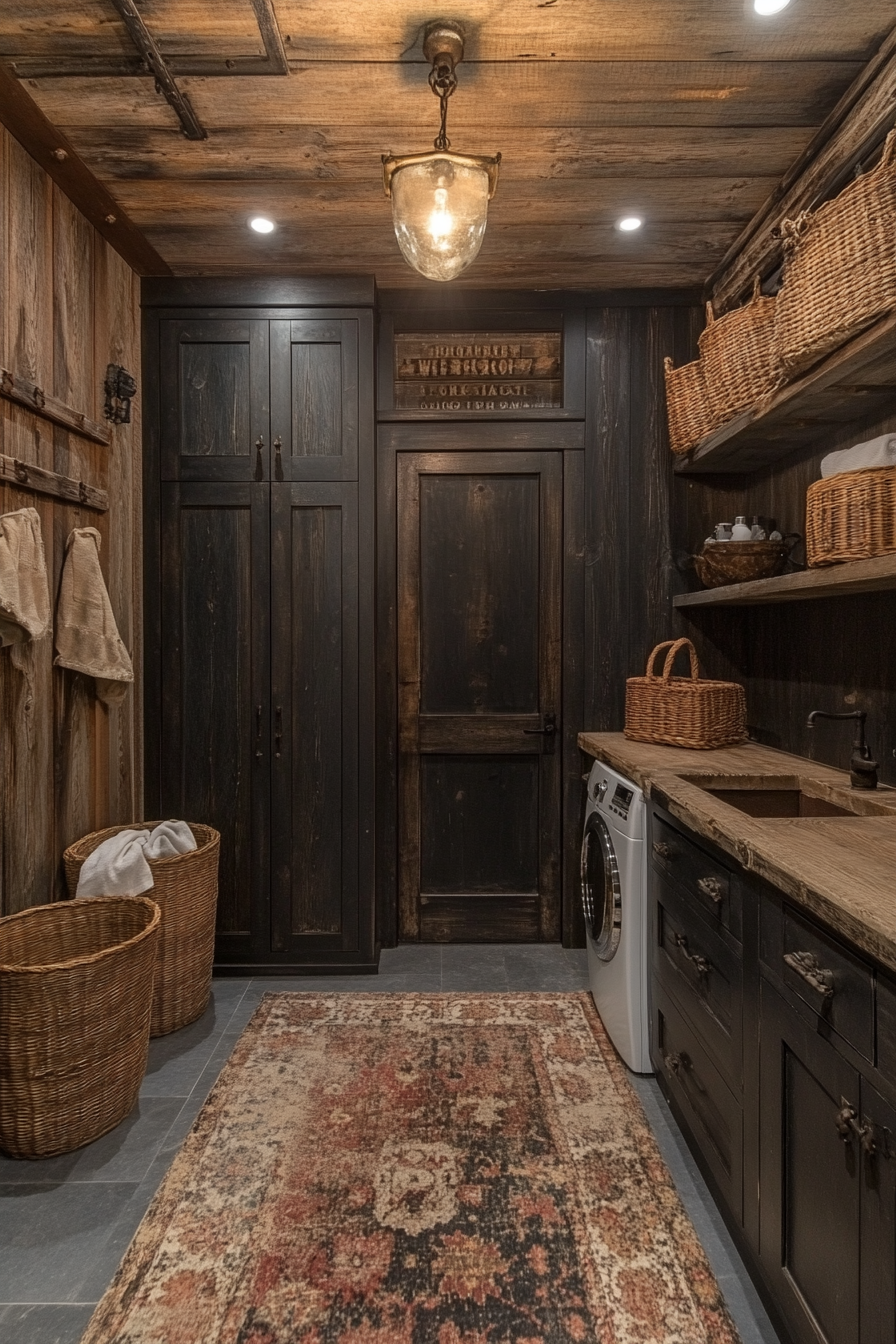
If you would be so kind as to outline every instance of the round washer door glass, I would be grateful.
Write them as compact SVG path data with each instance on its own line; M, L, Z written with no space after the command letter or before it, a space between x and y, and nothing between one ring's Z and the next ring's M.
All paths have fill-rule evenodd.
M621 936L622 903L617 860L610 833L602 817L594 811L586 822L581 855L581 874L582 896L588 934L594 945L597 956L603 961L610 961L617 952Z

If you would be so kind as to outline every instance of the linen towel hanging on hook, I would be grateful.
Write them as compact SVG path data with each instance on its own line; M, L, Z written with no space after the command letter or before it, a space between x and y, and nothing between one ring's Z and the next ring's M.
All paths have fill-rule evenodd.
M96 693L101 700L110 705L120 704L134 678L131 659L120 637L112 610L99 562L100 534L94 527L73 529L68 538L57 610L56 633L56 665L69 668L96 679Z
M39 513L32 506L0 516L0 647L43 638L49 632L51 613L49 589Z

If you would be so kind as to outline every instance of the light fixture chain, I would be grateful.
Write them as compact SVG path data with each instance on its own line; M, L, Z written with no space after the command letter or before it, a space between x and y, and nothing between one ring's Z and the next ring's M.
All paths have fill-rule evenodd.
M435 61L428 79L433 92L440 100L440 131L434 142L435 149L448 151L450 144L447 134L447 112L448 100L457 87L457 79L453 65L450 61L442 59Z

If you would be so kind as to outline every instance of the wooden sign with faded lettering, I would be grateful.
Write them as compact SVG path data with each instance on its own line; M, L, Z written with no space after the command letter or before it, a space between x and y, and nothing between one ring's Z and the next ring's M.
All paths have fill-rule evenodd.
M397 334L395 338L395 409L414 409L441 412L503 412L522 409L562 407L561 332L548 332L500 334L478 332L433 335Z

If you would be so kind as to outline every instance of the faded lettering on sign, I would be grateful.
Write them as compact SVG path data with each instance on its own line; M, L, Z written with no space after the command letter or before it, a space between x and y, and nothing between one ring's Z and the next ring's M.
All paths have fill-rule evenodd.
M458 333L447 335L400 334L395 337L395 408L440 411L498 411L561 406L563 400L560 332L497 334L486 333Z

